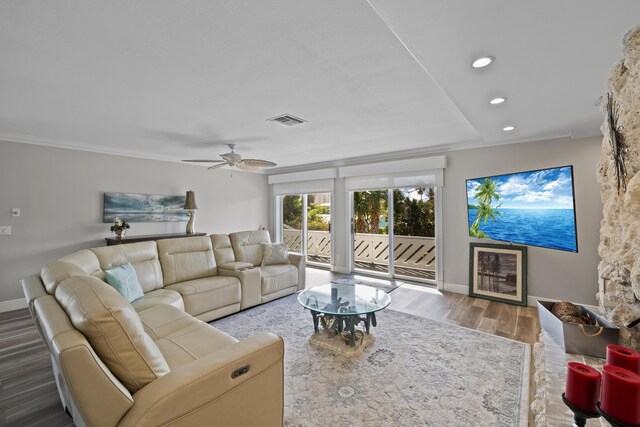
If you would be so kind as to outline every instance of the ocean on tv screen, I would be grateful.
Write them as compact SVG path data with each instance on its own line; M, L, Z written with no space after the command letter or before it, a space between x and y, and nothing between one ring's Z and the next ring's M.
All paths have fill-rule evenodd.
M501 209L498 221L494 222L490 220L485 224L480 224L480 229L486 233L490 239L570 251L577 251L573 209L533 209L529 210L521 209ZM473 209L469 209L469 224L473 223L478 211Z
M577 246L573 191L573 176L571 166L467 180L468 221L470 236L576 252Z

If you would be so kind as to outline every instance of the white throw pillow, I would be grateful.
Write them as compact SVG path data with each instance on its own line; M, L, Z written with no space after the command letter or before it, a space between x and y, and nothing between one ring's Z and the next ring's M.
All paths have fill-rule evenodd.
M287 244L283 243L265 243L261 243L263 252L263 256L261 266L264 266L280 264L289 264L288 253L288 249Z

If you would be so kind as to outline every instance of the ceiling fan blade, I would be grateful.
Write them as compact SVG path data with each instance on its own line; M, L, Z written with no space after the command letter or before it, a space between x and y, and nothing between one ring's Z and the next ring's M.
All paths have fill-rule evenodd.
M258 159L243 159L240 163L250 167L263 168L276 166L276 163L264 160Z
M222 161L221 163L214 165L213 165L208 168L209 170L214 169L227 165L229 163L226 161Z
M236 166L241 170L251 172L256 172L261 170L261 168L243 164L245 163L240 163Z
M221 161L219 160L181 160L184 162L188 162L205 163L216 163Z

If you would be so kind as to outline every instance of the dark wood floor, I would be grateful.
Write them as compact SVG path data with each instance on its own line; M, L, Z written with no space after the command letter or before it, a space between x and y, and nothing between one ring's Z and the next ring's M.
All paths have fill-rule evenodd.
M62 409L55 384L48 351L42 342L27 310L23 309L0 314L0 425L17 426L69 426L73 424ZM521 307L469 297L465 295L438 291L432 288L401 281L395 281L400 287L392 292L391 309L435 320L451 323L532 344L536 341L539 330L539 326L536 309L532 307ZM307 287L323 284L340 275L319 269L307 269Z
M27 309L23 309L4 313L0 313L0 425L15 426L72 426L73 424L62 408L55 383L49 353L36 330L30 315Z

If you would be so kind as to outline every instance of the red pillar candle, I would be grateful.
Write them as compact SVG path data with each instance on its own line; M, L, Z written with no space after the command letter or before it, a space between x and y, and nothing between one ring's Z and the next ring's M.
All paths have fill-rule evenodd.
M571 404L584 411L596 413L596 404L599 399L600 393L600 388L601 376L599 372L590 366L576 362L569 362L567 366L567 373L565 393L565 397Z
M608 344L606 350L606 364L620 367L640 375L640 352L618 345Z
M640 375L634 373L619 366L605 365L603 369L602 380L601 409L608 415L622 423L630 425L640 425Z

